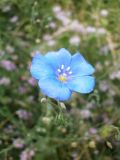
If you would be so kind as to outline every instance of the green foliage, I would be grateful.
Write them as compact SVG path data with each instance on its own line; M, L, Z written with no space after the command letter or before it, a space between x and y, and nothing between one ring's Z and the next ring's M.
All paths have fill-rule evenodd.
M120 37L119 33L120 23L120 14L119 10L120 2L119 0L114 1L110 0L55 0L0 0L0 159L3 160L9 159L18 160L22 156L23 152L28 156L31 155L31 158L25 159L42 160L114 160L120 160L120 155L119 149L120 147L120 85ZM43 54L49 51L57 50L60 48L67 48L72 54L78 51L82 53L90 63L94 65L96 69L95 78L96 76L96 87L93 93L88 95L74 94L69 102L63 104L50 99L46 99L41 93L37 85L31 77L29 70L32 57L37 49ZM21 147L16 146L21 144Z

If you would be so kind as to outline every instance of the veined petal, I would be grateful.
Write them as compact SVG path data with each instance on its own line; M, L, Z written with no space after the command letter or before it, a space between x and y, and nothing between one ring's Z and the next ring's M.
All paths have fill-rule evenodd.
M56 52L48 52L45 56L46 58L49 62L55 69L59 68L62 64L66 67L70 64L71 59L71 55L70 54L66 49L63 48L58 51Z
M41 54L37 54L33 59L30 70L31 73L34 78L39 80L41 78L50 77L54 75L54 71L52 67L49 65L44 57L45 56L39 55Z
M95 70L92 65L88 63L80 53L76 53L76 54L72 56L71 62L70 66L73 74L73 78L75 76L80 76L89 75L93 74Z
M52 78L49 78L45 79L40 79L39 82L39 86L41 89L41 90L43 93L44 94L49 97L53 98L60 101L65 101L69 99L71 95L71 91L65 86L66 85L61 83L56 79Z
M95 84L95 78L91 76L83 76L79 77L73 78L72 79L68 81L67 85L70 90L81 93L89 93L93 91Z

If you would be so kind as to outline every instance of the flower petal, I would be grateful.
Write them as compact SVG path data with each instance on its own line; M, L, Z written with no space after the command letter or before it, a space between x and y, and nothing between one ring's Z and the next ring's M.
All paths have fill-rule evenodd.
M68 81L67 85L69 89L76 92L85 93L89 93L93 91L95 84L95 78L91 76L82 76L80 77L72 78L72 79Z
M52 66L54 66L55 69L58 69L62 64L67 67L70 63L71 59L71 55L70 54L66 49L63 48L58 51L56 52L48 52L45 56L46 58Z
M45 79L40 79L39 82L39 86L44 94L49 97L53 98L60 101L65 101L69 99L71 95L71 91L65 86L65 84L60 83L57 79L49 78Z
M95 70L92 65L88 63L80 53L76 53L76 54L72 56L71 62L70 66L73 74L73 78L75 76L80 76L89 75L93 74Z
M54 73L54 72L53 68L49 65L44 57L45 56L43 56L39 54L37 54L33 59L31 66L30 71L32 75L35 79L41 79L39 78L49 77L53 75Z

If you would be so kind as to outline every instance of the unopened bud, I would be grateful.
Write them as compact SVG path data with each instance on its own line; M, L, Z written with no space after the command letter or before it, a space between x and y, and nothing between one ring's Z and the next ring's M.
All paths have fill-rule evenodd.
M35 39L36 43L40 43L40 39L36 39L36 41Z
M64 133L66 133L67 129L66 131L66 128L61 128L61 132Z
M113 147L111 143L112 142L107 141L106 144L111 150Z
M89 143L89 147L94 149L95 147L96 149L96 145L95 141L90 141Z
M62 109L66 110L66 107L64 103L60 102L60 105Z
M78 146L77 142L72 142L71 145L72 148L76 148Z
M42 98L41 101L41 103L43 103L47 102L47 99L46 98Z
M44 123L48 125L49 124L51 119L47 117L43 117L42 120Z

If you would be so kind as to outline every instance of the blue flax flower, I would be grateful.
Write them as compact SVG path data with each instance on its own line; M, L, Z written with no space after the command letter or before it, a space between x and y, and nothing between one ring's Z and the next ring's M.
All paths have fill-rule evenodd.
M63 48L56 52L53 52L55 51L49 52L44 56L40 54L37 54L33 59L30 71L33 77L38 80L38 83L41 90L46 96L53 98L60 101L64 101L68 100L71 96L72 92L86 93L90 93L94 89L95 83L95 77L91 76L94 72L95 70L84 58L80 53L77 53L72 56L71 55L66 49Z

